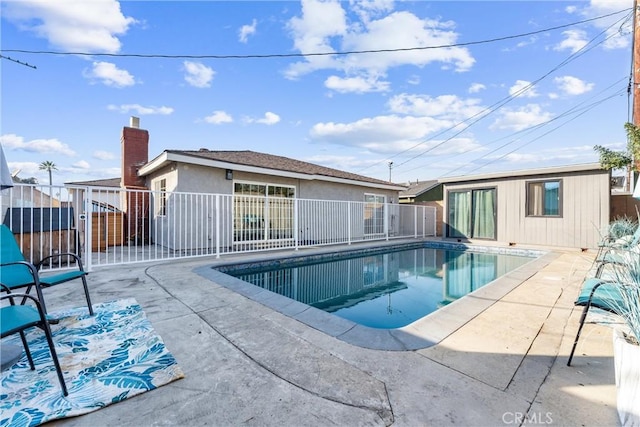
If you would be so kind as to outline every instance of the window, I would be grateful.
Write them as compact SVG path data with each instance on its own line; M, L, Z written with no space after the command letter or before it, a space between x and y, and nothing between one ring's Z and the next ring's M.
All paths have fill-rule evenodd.
M166 179L162 179L155 182L155 185L154 185L156 193L155 195L157 202L156 215L161 216L166 216L167 193L166 192Z
M562 214L562 205L561 201L562 195L562 184L560 180L555 180L551 181L527 182L527 216L549 216L560 217Z
M447 237L458 237L488 239L496 239L496 188L488 188L486 189L481 189L454 191L448 191L448 204Z
M384 206L386 199L384 195L366 194L364 196L365 205L364 210L364 233L369 235L374 234L384 234Z
M295 192L295 187L269 184L234 182L234 217L235 241L278 239L293 239L293 228L294 220L293 215Z

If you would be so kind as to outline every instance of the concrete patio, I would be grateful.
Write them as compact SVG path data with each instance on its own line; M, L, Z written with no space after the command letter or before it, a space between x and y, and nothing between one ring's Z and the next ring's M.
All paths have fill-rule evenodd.
M581 283L592 266L593 254L570 251L553 251L537 261L533 269L520 270L482 292L453 304L451 309L429 316L415 331L404 334L434 345L410 350L363 348L358 342L384 348L380 337L373 338L328 318L255 287L245 288L213 271L211 266L248 258L254 260L293 254L289 252L128 265L97 269L88 276L94 303L134 296L186 374L186 378L86 415L49 423L58 426L240 425L315 426L333 425L344 426L375 425L415 426L440 425L480 426L538 424L581 426L618 426L613 366L611 326L586 324L571 368L565 365L577 328L580 310L572 305ZM49 310L82 305L82 295L72 283L44 291ZM420 347L411 338L401 339L402 345Z

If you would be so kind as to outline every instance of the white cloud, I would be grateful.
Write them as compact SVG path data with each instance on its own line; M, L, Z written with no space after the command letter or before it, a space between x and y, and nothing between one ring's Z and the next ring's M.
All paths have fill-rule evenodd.
M163 106L159 107L153 106L144 106L137 104L123 104L118 106L111 104L107 106L108 110L112 111L116 111L124 114L128 113L133 112L139 115L169 115L173 113L174 109L170 107Z
M390 152L396 150L407 149L415 145L417 141L433 132L446 128L449 123L428 117L420 117L389 115L362 119L349 123L318 123L313 126L310 133L312 139L342 145L359 147L377 151L385 151Z
M0 142L5 149L10 150L19 150L41 154L58 154L66 156L74 156L77 154L68 145L63 143L56 139L37 139L29 141L25 141L24 138L14 134L6 134L0 136Z
M454 26L451 21L441 21L430 19L421 19L408 12L395 12L379 20L375 20L368 23L364 31L351 31L344 38L344 50L362 50L395 49L401 47L416 47L439 46L454 44L458 41L458 34L451 30ZM345 64L348 68L357 67L375 70L385 70L391 67L410 65L421 67L434 62L440 62L445 67L452 67L457 71L468 71L473 65L475 61L466 48L451 47L445 48L392 52L372 55L355 55L346 57Z
M441 155L449 153L461 153L481 148L470 133L454 136L445 140L446 136L434 139L444 132L465 130L461 122L471 117L476 117L486 111L478 99L465 99L452 95L444 95L436 97L416 94L399 94L389 99L387 106L391 114L364 118L356 121L343 123L331 122L316 123L310 130L310 137L313 141L357 148L386 155L411 150L413 154L428 150L433 155Z
M480 114L485 108L480 105L480 100L471 98L467 99L462 99L454 95L443 95L433 98L427 95L421 95L402 94L392 97L388 102L388 106L393 113L406 114L416 116L423 116L437 118L443 120L449 120L451 125L455 123Z
M345 35L347 29L346 14L339 1L331 0L327 1L311 0L302 0L301 4L302 8L302 17L292 17L287 26L292 33L295 47L300 51L304 53L323 52L332 51L329 41L329 37Z
M269 126L274 125L280 121L280 117L276 114L269 111L268 110L265 114L264 112L264 117L260 119L252 120L254 122Z
M407 83L412 85L416 85L420 84L421 80L421 79L419 75L413 75L408 78Z
M432 19L422 19L409 12L394 12L384 15L393 3L387 2L367 2L363 10L363 3L350 3L334 1L321 2L314 0L303 0L301 16L292 18L288 24L295 48L302 53L312 53L344 51L364 51L389 50L410 47L422 48L455 44L459 35L453 31L454 24L450 21L444 21ZM383 52L369 55L365 54L332 56L310 56L289 66L285 73L286 77L293 79L321 69L341 71L345 73L344 79L360 79L365 82L374 81L385 76L388 69L406 65L422 67L432 63L440 63L443 68L451 68L457 71L468 71L473 65L475 61L467 49L458 47ZM344 6L352 6L360 12L360 21L347 23ZM375 85L369 85L372 91L381 89ZM383 16L378 19L370 19L373 14Z
M621 27L621 22L618 21L624 16L620 14L612 14L633 7L633 0L591 0L586 7L581 10L581 14L587 18L600 17L611 13L609 17L592 21L592 25L599 31L605 31L605 40L603 44L604 49L625 49L629 47L631 43L632 25L631 20L627 20Z
M551 163L566 164L593 162L596 156L592 146L583 146L562 147L556 146L550 149L546 149L538 150L532 153L522 153L516 152L507 154L506 156L496 155L489 156L489 158L495 158L500 157L500 159L508 163L529 164Z
M255 118L246 116L241 119L246 124L259 123L257 124L273 125L281 121L281 117L276 114L271 112L266 112L263 118Z
M486 87L484 84L478 83L474 83L469 87L468 92L471 93L477 93L481 91L486 89Z
M14 175L24 179L38 176L38 174L41 178L45 178L46 173L39 169L39 163L33 162L14 162L8 161L8 165L12 175ZM46 176L46 181L48 184L48 176Z
M510 87L509 91L509 95L512 96L528 98L534 98L540 95L535 91L535 87L529 81L521 80L517 80L514 85Z
M563 41L554 46L554 50L558 51L569 50L573 53L575 53L584 47L588 42L588 40L586 32L582 30L575 30L567 30L562 33L565 38Z
M578 78L571 76L564 76L560 77L555 77L554 82L563 93L567 95L580 95L590 91L593 89L594 85L593 83L588 83Z
M529 104L525 106L517 109L504 108L499 112L499 116L490 127L490 129L505 129L517 131L523 130L528 128L548 121L552 118L552 114L548 112L544 112L540 106L536 104Z
M115 0L103 0L99 1L4 1L2 12L4 18L17 25L19 29L33 33L38 37L46 39L52 46L69 51L116 53L120 51L121 43L118 37L124 35L132 24L138 22L133 18L124 16L121 11L119 2Z
M239 33L239 41L243 43L247 43L248 39L249 36L255 34L257 25L257 22L254 18L251 25L244 25L240 28Z
M204 121L208 123L215 124L231 123L233 120L232 116L227 113L223 111L217 110L219 111L215 111L210 115L204 118Z
M91 70L86 70L82 73L84 77L90 79L95 79L101 81L104 85L114 87L120 88L135 85L135 78L126 70L118 69L115 64L106 62L94 62Z
M445 143L441 140L428 140L429 135L450 127L450 122L429 117L421 117L388 115L362 119L351 123L318 123L311 128L310 137L315 141L350 147L354 147L377 153L382 153L387 155L414 149L418 152L429 150L431 155L439 155L468 152L481 146L469 138L453 138Z
M385 92L390 90L390 83L387 81L380 81L372 77L363 76L355 77L347 77L343 78L336 76L330 76L325 81L325 86L329 89L342 93L348 93Z
M360 18L363 22L369 22L372 17L380 16L386 12L392 11L394 6L394 0L361 0L357 2L352 1L350 5L352 6L353 10Z
M91 165L87 162L83 160L82 160L73 164L72 167L75 168L80 169L87 170L91 168Z
M93 157L102 160L111 160L115 159L115 155L112 153L106 151L98 150L93 152Z
M211 82L215 74L215 72L212 68L208 67L203 64L195 62L189 61L184 61L183 65L186 73L184 78L186 82L192 86L200 88L210 87Z

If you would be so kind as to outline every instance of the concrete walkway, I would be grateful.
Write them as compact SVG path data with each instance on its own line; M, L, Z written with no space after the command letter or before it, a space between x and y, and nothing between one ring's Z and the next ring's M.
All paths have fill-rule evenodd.
M580 311L572 305L581 283L591 266L594 256L574 251L549 253L532 273L521 273L521 279L502 294L488 291L482 298L484 307L476 313L477 301L457 305L457 314L470 310L469 319L444 335L438 335L430 345L410 350L382 350L362 347L345 338L340 322L318 327L293 305L270 301L254 286L242 292L211 280L210 267L233 259L202 258L189 261L128 265L97 270L88 275L94 303L134 296L185 373L186 378L86 415L49 423L58 426L242 425L277 426L358 426L362 425L399 426L482 426L536 424L576 426L618 426L610 327L592 324L586 325L571 368L565 365L577 327ZM82 295L71 283L45 291L49 310L82 305ZM436 331L446 320L446 314L432 323Z

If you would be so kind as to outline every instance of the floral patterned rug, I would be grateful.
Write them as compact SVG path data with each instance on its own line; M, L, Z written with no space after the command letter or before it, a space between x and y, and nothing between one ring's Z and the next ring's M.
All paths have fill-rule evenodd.
M95 315L90 317L85 307L50 314L52 318L60 319L59 323L52 325L53 338L69 394L64 397L51 358L43 331L35 327L28 331L27 336L36 369L31 371L24 351L22 358L11 367L2 372L0 396L0 426L35 426L51 420L75 416L91 412L161 386L184 377L182 370L155 331L134 298L94 305ZM2 345L14 345L22 347L19 335L2 340Z

